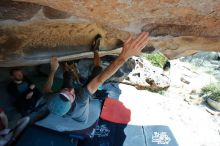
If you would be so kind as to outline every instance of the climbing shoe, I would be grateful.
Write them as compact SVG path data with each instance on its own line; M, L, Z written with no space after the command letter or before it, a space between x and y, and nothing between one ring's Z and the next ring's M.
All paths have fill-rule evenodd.
M91 50L94 51L99 51L100 47L99 49L101 38L103 37L99 34L97 34L94 39L91 46Z

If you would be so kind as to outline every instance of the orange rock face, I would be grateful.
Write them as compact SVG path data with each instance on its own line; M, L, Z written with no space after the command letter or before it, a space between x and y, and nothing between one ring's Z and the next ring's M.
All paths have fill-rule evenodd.
M220 1L216 0L157 0L108 0L104 1L96 0L91 1L85 0L76 1L70 0L17 0L22 1L30 2L51 7L59 10L67 12L71 14L88 20L120 29L132 31L137 32L142 30L143 26L145 26L146 30L151 31L153 28L146 28L150 23L159 28L169 26L173 27L177 26L179 29L174 30L177 35L179 31L183 31L181 28L186 29L191 26L197 30L194 31L194 35L203 36L218 37L220 36ZM184 34L187 35L191 35L193 34L187 31L185 33L181 32L180 35Z
M57 48L63 48L65 52L66 46L85 46L89 47L93 37L99 32L103 37L101 50L110 50L114 49L126 39L129 33L136 34L142 31L149 31L151 36L149 45L161 51L169 58L176 58L182 56L189 55L200 50L211 51L220 51L220 0L129 0L107 0L103 1L99 0L36 0L18 0L14 1L0 0L0 49L2 53L0 55L0 61L4 64L13 58L21 58L25 63L25 55L31 54L33 49L38 51L38 55L52 51ZM17 66L10 62L7 66ZM51 56L49 52L47 57Z

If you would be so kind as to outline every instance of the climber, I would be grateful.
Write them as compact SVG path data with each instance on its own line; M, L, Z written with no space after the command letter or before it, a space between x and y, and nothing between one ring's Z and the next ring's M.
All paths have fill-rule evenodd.
M96 59L95 68L99 68L96 70L94 70L92 76L89 78L92 78L87 85L79 89L72 88L72 77L68 69L65 64L64 80L62 88L59 93L52 94L51 86L52 88L54 76L59 66L58 60L55 56L51 58L51 70L46 83L44 87L44 92L51 94L48 99L47 105L42 111L55 114L61 116L67 114L71 116L74 120L85 123L88 120L89 106L90 99L94 98L93 94L97 91L98 87L102 84L116 72L131 56L135 55L139 55L142 49L147 45L149 40L147 32L143 32L134 40L130 35L124 44L122 51L116 60L114 60L103 72L99 65L100 62L99 57L97 58L96 55L98 56L98 50L101 37L96 37L94 43L93 47L94 55L94 59Z

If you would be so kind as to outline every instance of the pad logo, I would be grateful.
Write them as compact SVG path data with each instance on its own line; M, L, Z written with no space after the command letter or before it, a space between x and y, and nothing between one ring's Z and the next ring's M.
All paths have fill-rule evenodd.
M153 143L162 144L167 144L165 145L169 144L170 140L171 142L171 138L167 135L167 132L154 132L152 136L152 141Z
M98 125L96 128L95 135L98 137L105 137L109 136L110 131L107 127L106 125Z

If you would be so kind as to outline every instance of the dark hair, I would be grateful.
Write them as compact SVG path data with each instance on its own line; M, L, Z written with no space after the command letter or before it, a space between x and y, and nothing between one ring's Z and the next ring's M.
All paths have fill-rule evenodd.
M17 71L21 71L21 69L19 68L12 68L9 73L10 73L11 76L13 76L14 72Z

